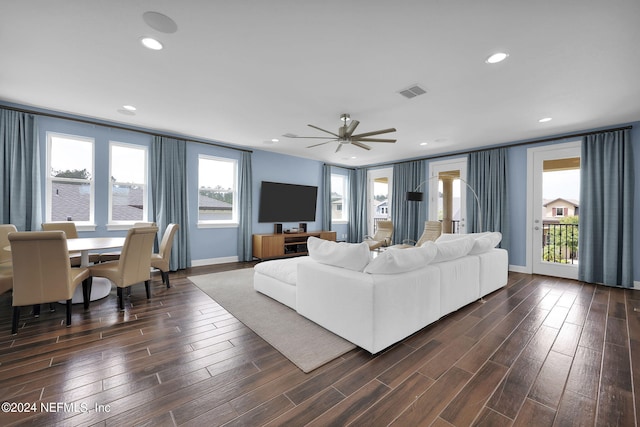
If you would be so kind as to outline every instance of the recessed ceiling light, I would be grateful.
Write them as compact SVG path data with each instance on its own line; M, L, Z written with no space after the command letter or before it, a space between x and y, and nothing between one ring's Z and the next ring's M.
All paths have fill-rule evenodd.
M271 139L271 141L275 143L275 142L279 142L279 139L275 138Z
M123 105L123 108L126 110L132 111L136 111L138 109L134 106L130 105Z
M423 142L418 145L422 146L427 146L428 144L428 142Z
M508 53L500 52L491 55L484 61L489 64L493 64L501 62L505 60L509 55Z
M550 117L544 117L546 118L542 118L538 120L538 122L543 123L551 121L553 119Z
M159 50L163 49L163 47L162 43L155 39L150 37L145 37L141 38L141 43L146 47L149 49L154 50Z

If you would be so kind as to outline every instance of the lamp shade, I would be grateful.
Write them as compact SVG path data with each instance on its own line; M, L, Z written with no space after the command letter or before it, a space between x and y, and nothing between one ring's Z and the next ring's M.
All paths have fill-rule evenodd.
M409 201L422 201L423 199L423 193L421 192L407 192L406 195L406 200Z

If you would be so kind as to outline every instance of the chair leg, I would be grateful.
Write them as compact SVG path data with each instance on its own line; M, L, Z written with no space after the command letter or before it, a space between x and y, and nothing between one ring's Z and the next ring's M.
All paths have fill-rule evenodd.
M92 277L89 277L82 282L83 290L83 297L84 309L86 310L89 308L91 291L92 285Z
M119 287L117 287L117 293L119 310L122 311L124 311L123 292L123 288Z
M146 291L147 299L150 299L151 295L150 290L150 280L146 280L145 283L145 287Z
M55 303L49 303L49 306L50 312L54 312L56 311L55 308Z
M40 316L40 304L34 304L33 307L33 314L36 318Z
M164 272L165 271L161 271L161 274L163 279L163 283L167 284L166 285L166 288L170 288L169 273L168 271Z
M18 326L20 314L20 308L19 306L15 306L13 307L12 326L12 335L16 335L17 333Z
M72 304L72 299L68 299L66 302L66 327L70 327L71 325Z

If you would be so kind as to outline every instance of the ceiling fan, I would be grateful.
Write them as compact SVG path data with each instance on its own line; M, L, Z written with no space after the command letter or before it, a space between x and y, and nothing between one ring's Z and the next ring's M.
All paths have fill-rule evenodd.
M332 132L308 123L308 126L329 134L335 137L321 143L311 145L306 148L316 147L337 141L339 143L335 151L337 153L341 149L343 145L351 144L366 150L370 150L372 148L362 142L372 142L395 143L397 139L369 138L372 136L386 133L395 132L396 128L391 128L375 131L358 134L354 135L353 133L359 124L359 121L350 119L350 115L345 113L340 117L344 124L339 129L337 134ZM325 139L329 137L302 137L288 134L284 136L292 138L317 139ZM351 123L347 124L348 120Z

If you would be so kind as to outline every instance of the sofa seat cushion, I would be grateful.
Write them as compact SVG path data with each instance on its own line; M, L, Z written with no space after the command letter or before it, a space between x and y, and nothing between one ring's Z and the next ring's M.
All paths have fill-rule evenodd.
M254 289L259 292L270 297L291 308L296 310L296 298L297 270L299 264L310 260L308 256L294 258L282 259L261 262L254 267Z
M297 280L297 267L299 263L309 259L310 258L306 256L291 258L266 261L259 263L254 266L254 270L259 273L295 287Z

